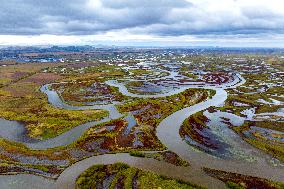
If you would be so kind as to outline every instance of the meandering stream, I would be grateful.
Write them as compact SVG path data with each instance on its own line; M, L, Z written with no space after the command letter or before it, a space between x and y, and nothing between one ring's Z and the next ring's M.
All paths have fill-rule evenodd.
M244 174L271 179L278 181L283 181L284 169L277 167L273 167L267 163L268 155L259 151L248 144L242 146L246 151L255 155L259 159L255 162L249 162L226 159L220 159L209 155L204 152L197 151L182 140L179 134L180 127L186 118L195 113L206 109L212 106L217 106L224 103L227 98L227 93L224 89L233 88L241 85L246 81L239 74L234 74L234 80L229 83L220 85L188 84L172 90L166 93L151 95L147 95L135 94L128 91L124 84L114 80L105 81L107 85L117 87L123 95L140 98L156 98L170 96L184 91L190 88L198 88L215 90L216 92L213 97L194 105L180 110L172 114L163 120L157 128L157 135L160 141L170 150L176 153L181 157L191 163L191 167L179 167L152 159L133 157L127 154L122 153L114 154L107 154L88 158L74 164L67 168L59 177L56 181L33 175L25 175L21 174L15 175L0 176L0 188L32 188L39 188L37 189L48 188L69 189L74 187L76 177L83 171L94 164L107 164L117 162L123 162L142 169L151 171L168 176L185 180L209 188L226 188L222 182L204 174L201 167L206 167ZM94 125L124 116L116 110L115 104L103 105L81 106L73 106L66 103L61 99L57 92L52 90L49 85L42 86L41 91L47 95L49 103L58 108L73 110L98 109L103 109L109 111L109 116L103 120L86 123L78 126L54 138L43 141L36 141L26 136L23 124L17 122L0 119L0 124L1 128L6 128L0 130L0 136L9 140L20 142L33 149L44 149L67 145L75 141L88 129ZM175 77L175 73L169 76Z

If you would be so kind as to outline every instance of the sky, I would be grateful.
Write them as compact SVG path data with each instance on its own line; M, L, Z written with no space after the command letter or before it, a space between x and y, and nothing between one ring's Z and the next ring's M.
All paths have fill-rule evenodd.
M0 0L0 45L96 45L100 44L105 45L148 46L217 46L240 47L284 47L284 0L8 0Z

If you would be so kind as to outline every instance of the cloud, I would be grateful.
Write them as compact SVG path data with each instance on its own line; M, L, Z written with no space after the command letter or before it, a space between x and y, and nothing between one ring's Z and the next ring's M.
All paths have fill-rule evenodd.
M193 35L197 36L212 35L222 36L225 35L249 35L251 36L261 34L284 34L284 2L281 0L71 0L10 0L1 2L0 11L0 35L97 35L109 32L126 31L133 34L164 36L174 36Z

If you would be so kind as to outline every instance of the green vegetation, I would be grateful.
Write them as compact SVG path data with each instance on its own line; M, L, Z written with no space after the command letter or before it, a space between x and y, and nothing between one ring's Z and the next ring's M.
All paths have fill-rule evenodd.
M198 79L198 76L195 75L191 73L186 73L185 76L186 76L193 79Z
M6 162L2 162L1 164L0 162L0 174L14 174L15 172L20 173L28 173L33 174L40 175L44 176L44 174L56 175L60 174L63 170L61 167L53 165L49 165L33 164L26 164Z
M43 69L47 67L52 67L55 65L51 64L39 64L35 63L25 64L18 63L11 65L10 66L8 62L8 66L4 67L1 66L0 73L0 88L4 87L22 80L24 80L34 75L39 72Z
M146 157L146 154L142 152L138 151L132 151L129 153L131 156L138 157Z
M127 74L126 72L121 69L120 69L115 65L108 65L103 63L93 62L88 62L86 63L75 63L60 65L56 67L51 67L44 69L49 73L53 73L58 74L64 77L66 82L67 81L83 81L99 79L116 79L123 76Z
M149 152L149 153L146 152L132 151L129 154L132 156L136 157L153 158L160 161L164 161L168 163L170 163L177 166L189 166L189 163L180 158L176 153L169 151L165 151L153 153Z
M282 161L284 161L284 149L282 144L280 143L272 142L268 140L265 140L265 138L260 138L256 135L252 138L246 135L243 133L249 130L250 130L250 126L256 126L260 127L273 129L275 127L279 126L280 123L276 122L277 123L271 122L265 122L265 124L261 122L255 122L245 121L245 122L242 126L238 127L233 127L234 131L241 135L244 140L254 146L268 153ZM277 128L276 130L283 130L281 128Z
M208 145L210 144L205 143L205 139L206 140L197 130L202 130L203 128L207 128L206 121L207 123L208 119L207 117L203 115L203 111L202 111L192 115L184 121L180 129L180 133L181 137L185 138L185 136L188 136L193 140L201 144Z
M265 142L257 140L249 139L247 138L244 140L256 147L272 155L277 158L283 162L284 160L284 150L282 145L272 144Z
M89 168L85 171L77 178L76 183L76 189L90 189L95 188L98 186L104 186L111 189L116 188L125 188L127 189L136 188L142 189L153 188L181 189L180 188L186 189L201 188L201 187L188 183L178 180L167 178L163 176L160 176L151 172L141 170L136 168L130 167L128 165L121 163L117 163L110 165L95 165ZM108 178L110 180L108 184L105 182Z
M91 148L90 145L98 143L98 141L102 141L100 147L101 148L108 150L111 152L130 152L135 153L137 149L137 151L158 150L164 150L165 148L160 142L157 138L153 130L148 130L147 132L144 128L146 127L140 127L137 125L133 127L129 134L123 134L128 124L124 119L120 118L120 119L110 121L110 122L100 124L90 128L87 132L82 135L78 141L74 142L74 146L84 150L92 152L97 150L97 148ZM135 138L134 129L138 129L138 126L141 131L139 134L136 134L140 141L142 145L138 146L134 145ZM108 131L106 127L114 127L112 130Z
M228 181L227 183L226 181L226 186L231 189L245 189L245 187L239 184L232 182Z
M39 86L29 83L24 83L20 83L14 84L8 88L2 89L2 93L10 93L10 95L0 95L0 117L4 118L8 120L14 120L24 122L29 132L28 133L31 137L43 139L56 136L75 126L82 124L86 122L94 120L98 120L106 116L107 116L107 111L97 110L75 111L59 109L52 106L48 104L47 98L41 93L37 91ZM25 95L16 95L10 92L13 89L17 90L18 87L20 87L26 91L27 91Z
M134 74L134 76L138 76L146 74L150 74L154 72L151 70L140 69L136 69L134 70L130 70L129 72Z
M18 69L14 69L14 75L18 75L22 76L10 83L0 89L0 117L10 120L19 121L25 123L29 135L34 138L41 139L45 139L53 137L65 132L71 128L89 121L99 120L108 115L107 111L101 110L97 110L75 111L59 109L50 105L49 104L46 96L38 90L41 86L41 85L47 82L51 82L60 78L60 76L48 73L42 73L41 70L45 67L34 64L25 64L18 67L26 70L30 69L32 72L24 75L22 74L18 74ZM48 64L44 66L49 66ZM31 67L35 66L35 68Z
M128 112L137 111L140 112L134 115L137 121L143 125L148 125L155 128L160 122L162 120L169 115L183 108L197 103L202 101L210 96L214 95L214 91L207 92L206 90L198 89L190 89L178 94L167 97L147 99L138 99L118 106L118 110L123 113ZM140 113L141 108L143 110ZM150 109L152 111L146 111Z
M52 88L57 91L64 91L60 93L60 94L66 103L79 106L80 105L87 105L83 103L91 102L118 101L122 101L131 99L132 98L122 95L118 90L118 88L110 86L104 84L103 80L93 79L89 79L91 80L79 81L75 81L67 83L61 83L52 85Z
M158 140L155 131L159 123L165 118L174 112L202 101L213 96L215 91L198 89L190 89L178 94L164 98L142 99L127 97L121 94L117 88L108 86L104 82L111 79L124 82L131 92L139 92L138 88L144 86L142 81L125 82L129 78L135 79L144 77L149 80L170 74L167 72L143 69L141 65L132 70L126 71L117 65L124 61L117 62L117 55L96 54L93 60L97 60L101 57L108 61L93 61L89 59L90 55L82 58L80 54L66 55L66 63L31 63L19 64L14 62L0 67L0 118L19 121L25 125L28 135L37 139L45 139L54 137L80 124L95 120L99 120L108 115L107 111L97 110L74 111L55 108L49 104L45 95L39 91L40 86L49 83L59 83L52 86L68 104L84 105L90 102L105 102L118 101L124 103L117 106L121 114L131 112L137 121L137 125L133 126L128 134L124 134L128 124L123 118L94 126L90 129L78 140L67 146L44 150L32 150L21 144L0 138L0 145L1 149L0 158L2 162L0 166L1 174L22 173L38 174L43 171L42 175L48 177L57 176L66 166L91 156L106 153L129 152L132 156L148 158L152 158L179 166L185 166L189 164L172 152L166 151L153 153L140 151L153 150L165 150L165 146ZM232 73L239 73L247 80L245 84L235 89L227 89L229 96L223 107L216 107L211 109L229 112L242 116L242 111L251 108L256 108L256 113L275 112L284 107L281 102L284 102L283 73L278 72L283 69L283 61L272 55L267 56L248 54L202 54L196 55L149 55L157 60L157 68L171 70L165 64L172 61L175 67L175 62L181 66L179 73L189 77L194 81L214 82L214 78L210 80L210 74L228 76ZM132 168L124 164L116 164L112 165L99 165L83 174L77 181L77 188L94 187L102 185L104 180L110 179L109 188L198 188L187 183L181 182L151 173ZM246 122L244 126L232 128L249 143L283 161L284 157L283 145L259 135L248 137L243 133L249 130L251 125ZM229 175L224 173L219 175L218 179L223 180L229 188L256 188L260 186L279 188L284 185L257 178L253 178L234 174ZM181 136L189 135L195 141L205 145L210 145L210 139L200 136L198 129L206 128L207 119L199 112L186 120L181 129ZM268 121L253 122L253 126L271 129L283 132L283 122ZM135 52L126 58L128 66L136 66ZM175 86L187 83L183 77L177 78ZM206 74L199 73L198 70L208 73L206 81ZM33 172L28 172L29 167L36 170ZM273 100L280 101L277 105ZM77 63L77 59L84 60ZM274 138L281 135L274 134ZM56 163L55 167L49 163ZM218 174L214 172L214 178Z
M243 175L235 173L226 172L224 171L207 168L203 168L203 169L208 175L218 179L224 182L228 188L235 189L249 189L256 188L275 189L283 189L284 185L284 183L274 182L273 181L261 178Z

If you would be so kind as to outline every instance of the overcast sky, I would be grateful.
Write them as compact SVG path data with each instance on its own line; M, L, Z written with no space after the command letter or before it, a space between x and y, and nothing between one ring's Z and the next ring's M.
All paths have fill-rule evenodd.
M179 45L184 46L206 45L215 46L237 46L284 47L284 0L0 0L0 45L34 45L45 44L68 45L83 45L87 44L92 45L100 44L119 45L162 45L175 46Z

